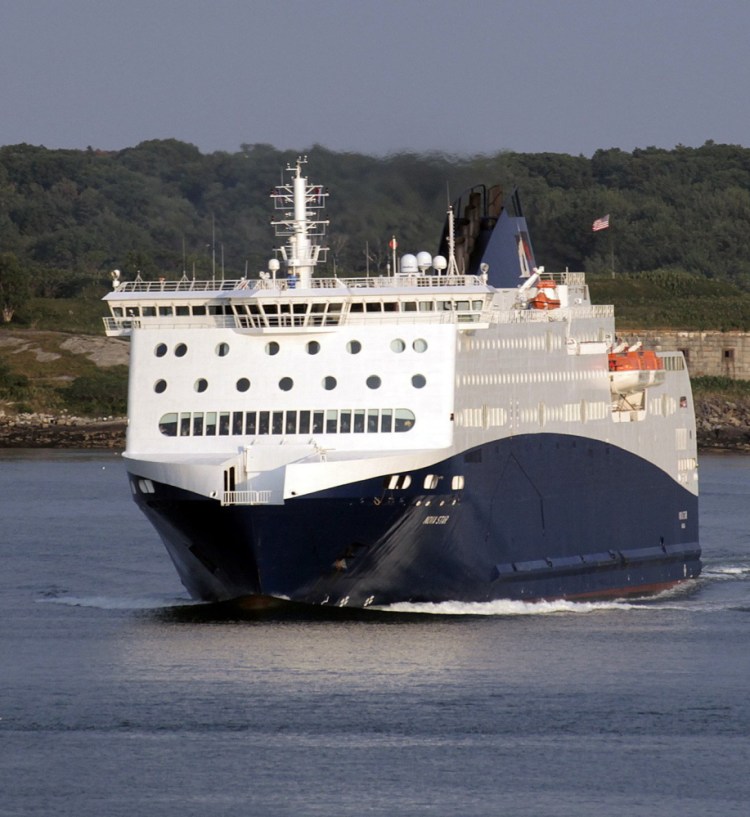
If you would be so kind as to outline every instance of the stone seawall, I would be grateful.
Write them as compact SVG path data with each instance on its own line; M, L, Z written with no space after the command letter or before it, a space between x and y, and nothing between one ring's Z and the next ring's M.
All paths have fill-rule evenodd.
M126 418L93 419L67 416L58 417L47 415L0 415L0 448L30 448L125 449ZM730 399L712 396L700 396L695 398L698 448L750 451L750 399Z
M683 351L691 377L710 376L721 376L735 379L750 380L750 333L737 331L722 332L716 331L640 330L631 330L623 329L618 331L618 336L629 343L642 342L644 347L656 351Z

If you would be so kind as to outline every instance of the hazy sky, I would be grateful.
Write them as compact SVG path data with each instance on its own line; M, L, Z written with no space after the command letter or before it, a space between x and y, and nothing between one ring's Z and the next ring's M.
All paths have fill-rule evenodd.
M237 151L242 143L268 142L279 148L304 149L318 143L332 149L381 154L402 149L470 154L511 150L525 152L548 151L590 155L598 148L699 146L709 139L750 146L750 0L304 0L0 0L0 144L29 143L52 147L118 149L149 139L173 137L196 145L203 151Z

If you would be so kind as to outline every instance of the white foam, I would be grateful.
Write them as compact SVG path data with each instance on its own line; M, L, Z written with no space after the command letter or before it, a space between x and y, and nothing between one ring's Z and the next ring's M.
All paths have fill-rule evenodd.
M720 565L715 567L705 568L702 572L702 576L708 578L733 578L750 575L750 566Z
M461 615L484 616L524 616L535 615L595 613L602 611L621 610L644 607L636 603L619 600L598 602L552 601L529 602L506 600L498 600L489 602L475 602L411 603L405 602L374 608L386 612L409 613L456 616Z

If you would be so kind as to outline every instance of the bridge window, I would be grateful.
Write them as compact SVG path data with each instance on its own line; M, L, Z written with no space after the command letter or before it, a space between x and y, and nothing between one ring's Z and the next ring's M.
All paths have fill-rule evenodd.
M158 424L160 432L166 436L235 436L317 434L347 434L407 432L414 426L415 414L407 409L329 409L325 410L301 410L194 412L170 412L163 415Z

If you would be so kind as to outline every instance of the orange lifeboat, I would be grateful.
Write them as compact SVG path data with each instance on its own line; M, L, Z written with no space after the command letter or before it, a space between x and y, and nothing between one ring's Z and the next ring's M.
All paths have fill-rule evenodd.
M532 309L552 309L559 308L561 303L557 292L557 286L554 280L545 279L547 280L539 280L536 285L536 295L528 302Z
M654 351L638 349L629 349L622 352L609 352L609 368L612 394L627 394L642 390L650 386L657 386L664 382L665 374L663 361Z

